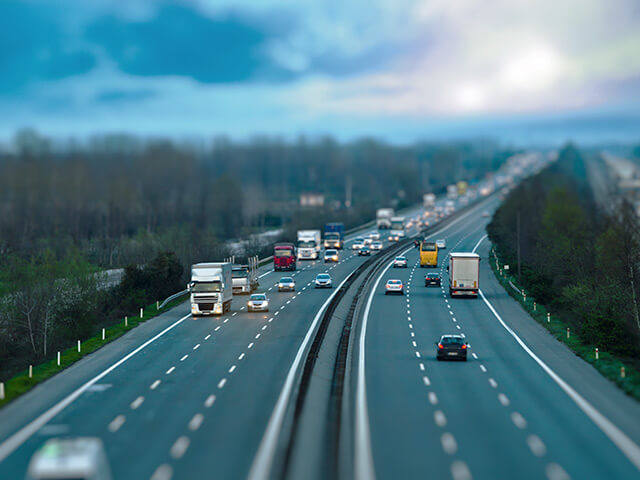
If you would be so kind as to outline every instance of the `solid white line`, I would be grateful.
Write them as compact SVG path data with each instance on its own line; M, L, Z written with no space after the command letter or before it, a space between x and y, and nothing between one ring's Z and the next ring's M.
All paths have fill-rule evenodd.
M475 253L477 249L483 240L487 238L487 234L485 234L477 243L474 248L473 247L472 253Z
M55 405L39 416L6 440L0 446L0 463L17 448L30 438L30 437L73 402L88 389L139 352L171 330L192 315L188 314L178 320L144 343L77 389Z
M576 404L601 430L617 447L629 460L636 468L640 470L640 447L636 444L623 432L615 425L597 410L570 386L531 350L520 338L503 320L481 290L479 290L479 293L485 303L500 323L511 335L523 349L558 385Z
M297 373L305 352L310 342L323 313L333 298L350 276L349 274L332 293L321 307L314 318L298 350L288 373L274 409L270 418L256 455L247 478L250 480L267 480L271 475L271 468L275 455L287 405L292 394Z
M274 273L274 270L270 270L270 271L264 273L258 276L258 278L263 278L263 277L272 273Z
M120 428L125 422L125 416L123 415L119 415L113 419L109 424L108 427L109 431L113 433L117 432Z

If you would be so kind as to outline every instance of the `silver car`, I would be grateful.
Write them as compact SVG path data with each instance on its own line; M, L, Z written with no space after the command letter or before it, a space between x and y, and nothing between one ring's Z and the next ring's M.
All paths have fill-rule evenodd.
M247 304L247 310L250 312L256 311L260 311L269 312L269 301L267 297L263 292L258 294L252 294Z

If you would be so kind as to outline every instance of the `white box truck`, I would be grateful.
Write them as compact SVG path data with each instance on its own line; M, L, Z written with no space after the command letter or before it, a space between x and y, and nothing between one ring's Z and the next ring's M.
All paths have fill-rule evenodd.
M479 289L479 269L480 257L477 253L457 252L451 252L448 269L449 277L449 293L451 297L458 296L470 296L477 297Z
M436 199L436 195L432 193L427 193L423 195L423 205L424 209L429 210L434 208L435 206Z
M391 219L394 215L394 208L379 208L376 213L376 224L378 229L391 229Z
M220 263L201 263L192 265L191 281L188 286L190 293L191 310L193 316L206 315L222 315L230 310L232 298L232 265L229 261Z
M297 246L298 259L303 260L318 260L321 249L321 243L322 239L320 230L299 230L297 234L298 245Z
M396 216L391 218L391 227L389 238L392 240L397 241L402 240L405 236L405 230L406 224L405 217L401 216Z
M447 186L447 198L453 200L455 200L458 196L458 188L456 184L452 184Z

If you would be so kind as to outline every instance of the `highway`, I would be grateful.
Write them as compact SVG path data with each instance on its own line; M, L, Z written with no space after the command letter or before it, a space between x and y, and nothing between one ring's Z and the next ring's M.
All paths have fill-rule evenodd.
M379 269L367 285L352 337L352 354L349 358L347 401L353 414L344 419L353 457L345 468L347 479L427 477L462 479L531 478L634 478L639 475L640 407L573 354L526 315L494 279L488 264L489 247L484 230L488 219L479 213L496 207L499 199L492 197L441 227L435 227L428 235L447 239L448 251L476 251L481 254L481 299L449 299L445 288L424 287L423 279L428 270L417 267L418 250L408 247L409 269ZM246 313L246 296L235 296L230 315L192 319L186 303L135 329L0 410L0 479L23 479L31 455L49 436L97 436L103 440L114 479L144 479L247 478L278 478L278 469L271 470L281 442L277 422L280 406L289 409L286 389L291 371L298 377L296 363L305 341L314 333L311 327L336 290L315 290L312 282L317 273L329 271L336 286L365 261L348 248L340 252L340 263L300 262L296 273L297 292L278 293L275 284L282 274L261 268L261 288L272 300L269 313ZM435 362L435 343L442 333L465 333L473 353L468 362ZM383 285L387 278L401 278L408 287L407 296L384 296ZM583 402L569 395L531 353L576 393ZM322 447L309 442L296 455L317 455ZM614 426L613 430L594 417L593 410Z

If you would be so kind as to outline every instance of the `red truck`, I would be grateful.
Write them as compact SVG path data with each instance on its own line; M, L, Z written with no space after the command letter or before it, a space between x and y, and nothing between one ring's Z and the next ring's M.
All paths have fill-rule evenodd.
M274 253L273 257L274 261L274 270L296 270L296 249L294 243L277 243L274 247Z

